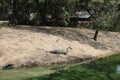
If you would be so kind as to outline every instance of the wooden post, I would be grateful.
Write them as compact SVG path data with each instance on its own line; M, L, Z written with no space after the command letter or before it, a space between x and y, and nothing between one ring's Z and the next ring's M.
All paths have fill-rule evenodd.
M97 41L97 37L98 37L99 30L97 29L95 32L93 39L96 41Z

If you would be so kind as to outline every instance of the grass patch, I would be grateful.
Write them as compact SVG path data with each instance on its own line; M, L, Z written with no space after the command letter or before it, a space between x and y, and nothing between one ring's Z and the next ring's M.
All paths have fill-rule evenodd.
M67 67L71 65L66 65L66 66L64 65L60 66L62 65L49 66L43 67L45 66L30 68L15 69L9 70L0 70L0 80L120 80L120 77L116 70L117 70L117 66L120 65L120 54L116 54L118 55L115 55L94 61L84 64L80 64L75 66ZM74 65L73 63L72 65ZM58 71L55 71L56 70Z
M55 72L53 71L55 70L50 70L50 68L48 67L44 67L40 66L42 67L27 68L11 69L5 70L0 70L0 80L22 80L30 77L34 77L41 76Z
M59 70L54 73L50 74L51 75L47 75L40 77L42 76L36 77L32 77L25 80L120 80L120 76L119 76L120 74L117 74L117 73L116 69L119 64L120 66L120 54L116 54L118 55L111 56L104 59L100 60L93 61L89 63L75 66L68 68L64 68L64 70Z

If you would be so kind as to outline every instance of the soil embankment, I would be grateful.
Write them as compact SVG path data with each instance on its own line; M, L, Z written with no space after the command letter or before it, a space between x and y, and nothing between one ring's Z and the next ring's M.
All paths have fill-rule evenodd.
M80 61L82 61L98 57L102 56L109 55L114 52L120 50L120 34L116 32L107 32L101 31L98 37L98 41L91 40L94 35L94 30L84 29L69 28L51 27L44 27L20 26L18 27L11 28L9 27L2 27L0 30L0 66L3 66L7 64L15 64L16 68L18 66L28 66L45 65L47 64L48 65L56 63L63 63L75 61L75 62ZM63 49L67 49L65 48L70 47L73 49L66 55L58 55L49 53L49 51Z

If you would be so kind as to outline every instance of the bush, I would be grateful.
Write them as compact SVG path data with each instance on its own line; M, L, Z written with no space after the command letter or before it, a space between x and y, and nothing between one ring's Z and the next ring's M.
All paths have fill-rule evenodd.
M120 15L120 11L118 9L118 5L119 1L117 4L117 0L114 1L114 3L111 1L113 0L107 2L103 1L105 2L93 2L93 4L91 4L92 8L94 8L96 12L94 15L95 15L93 19L92 18L93 24L93 28L96 29L96 28L101 30L114 31L120 31L120 20L119 19Z

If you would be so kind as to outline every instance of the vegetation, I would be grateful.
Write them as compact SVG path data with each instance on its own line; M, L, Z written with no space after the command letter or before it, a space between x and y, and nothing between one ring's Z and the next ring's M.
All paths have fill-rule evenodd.
M45 67L42 66L40 67L26 68L10 69L2 70L0 70L0 80L22 80L26 78L28 78L32 76L32 77L41 76L55 72L53 71L55 70L50 70L50 67L45 66L47 67L43 66Z
M52 73L52 74L41 77L42 76L38 77L34 77L26 79L27 80L102 80L100 79L107 80L119 80L120 78L119 73L117 73L116 69L118 65L119 67L120 63L120 54L117 54L119 55L115 55L110 57L105 58L105 59L93 61L89 63L75 66L68 68L64 68L63 70L59 70L54 73Z
M120 71L118 74L117 70L117 66L119 66L120 64L120 54L116 54L118 55L115 55L94 61L88 63L82 64L73 64L67 65L69 64L64 65L60 65L48 66L30 68L26 69L28 68L13 69L9 70L10 69L6 70L0 70L1 76L0 74L0 79L11 80L22 80L20 79L25 80L102 80L100 79L107 80L119 80L120 78Z
M96 29L95 37L92 39L97 40L97 36L99 32L99 30L116 31L120 31L120 19L119 21L120 13L120 1L118 0L81 0L44 0L4 0L0 0L0 11L1 9L0 16L1 14L0 19L3 20L9 20L11 24L15 25L18 24L24 24L37 25L60 26L65 26L63 27L70 25L70 16L74 14L75 12L80 11L89 11L87 12L91 15L91 19L93 23L93 24L91 28L94 29Z
M0 0L0 11L1 9L0 16L1 14L0 19L2 20L6 20L8 19L14 22L17 20L17 24L30 24L47 25L51 25L64 26L68 26L68 24L70 20L70 15L72 15L77 11L81 11L85 10L89 12L91 14L94 25L93 29L94 28L98 28L106 30L110 30L119 31L120 29L119 25L120 21L119 19L120 13L119 4L120 6L120 1L118 0L83 0L48 0L4 0ZM31 22L29 19L31 13L36 13L33 15L34 17Z
M61 26L65 27L69 26L71 16L74 15L75 12L86 11L91 15L90 19L91 19L93 25L90 27L89 25L89 28L96 29L95 35L92 39L97 40L97 36L99 32L99 30L114 31L120 31L120 0L0 0L0 20L9 20L10 24L14 25L22 25L20 24L29 25L49 26ZM119 80L120 78L117 73L116 75L116 66L119 65L120 65L120 55L115 55L102 60L99 60L91 62L87 64L80 65L68 68L65 68L61 70L57 70L55 73L48 75L42 76L42 77L39 75L43 75L42 71L46 71L46 69L42 70L37 68L33 69L26 69L6 70L0 70L0 78L2 79L15 80L25 78L29 78L25 80L102 80L100 79L107 80ZM18 74L20 73L24 73L20 75L18 75ZM39 71L38 72L38 73L35 72ZM50 73L52 72L47 72ZM7 78L6 76L7 74Z

